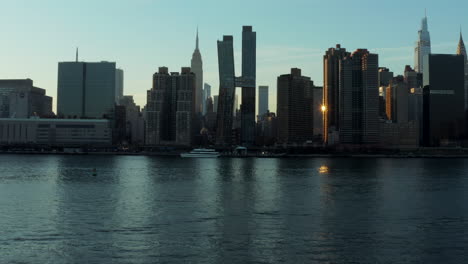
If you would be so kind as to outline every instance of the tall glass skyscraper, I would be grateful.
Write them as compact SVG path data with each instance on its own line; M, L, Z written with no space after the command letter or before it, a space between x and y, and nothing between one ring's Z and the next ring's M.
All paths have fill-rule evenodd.
M57 111L59 116L68 117L77 117L100 118L112 116L114 108L116 96L116 62L99 62L95 63L79 62L60 62L58 68L58 83L57 106Z
M426 16L422 19L421 26L421 30L418 31L418 39L416 43L415 52L415 71L419 73L424 73L423 65L424 65L423 61L424 57L430 54L431 52L431 47L430 34L428 30L427 16Z
M217 144L224 145L231 145L232 141L231 136L232 132L235 91L235 87L242 87L241 118L241 142L246 145L253 145L255 137L255 131L256 77L256 32L253 32L251 26L243 26L242 56L242 76L235 78L235 72L233 50L233 36L224 36L222 41L218 41L218 56L220 81L217 126Z
M242 83L241 120L241 143L247 145L253 145L255 140L255 131L256 123L255 121L256 105L256 32L252 32L252 26L243 26L242 53Z

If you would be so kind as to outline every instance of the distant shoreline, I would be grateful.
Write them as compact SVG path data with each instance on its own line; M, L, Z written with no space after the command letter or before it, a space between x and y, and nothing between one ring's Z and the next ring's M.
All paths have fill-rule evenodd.
M396 159L411 158L440 158L444 159L459 158L468 159L468 154L456 154L452 153L440 154L422 154L418 153L412 154L381 154L377 153L373 154L365 153L367 154L359 153L335 153L333 154L286 154L282 156L268 155L258 155L250 154L242 156L236 155L223 155L219 158L264 158L279 159L302 158L392 158ZM140 152L136 153L126 152L79 152L75 153L59 152L50 152L28 151L0 151L0 155L47 155L80 156L92 155L99 156L131 156L176 157L180 157L180 153L162 152Z

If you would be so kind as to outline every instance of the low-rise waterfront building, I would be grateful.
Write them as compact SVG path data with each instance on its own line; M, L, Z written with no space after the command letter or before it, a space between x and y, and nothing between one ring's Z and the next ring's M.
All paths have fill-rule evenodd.
M90 146L94 147L111 145L112 141L112 131L109 120L95 119L84 120L82 119L44 119L34 118L28 119L6 118L0 118L0 145L41 145L50 146L73 147Z

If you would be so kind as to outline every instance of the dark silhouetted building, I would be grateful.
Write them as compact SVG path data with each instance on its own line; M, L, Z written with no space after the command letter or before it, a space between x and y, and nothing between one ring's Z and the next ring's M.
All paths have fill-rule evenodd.
M388 119L396 123L404 123L408 122L408 89L403 76L398 76L391 79L390 83L386 89L386 114Z
M357 145L358 144L374 144L378 142L379 126L379 119L378 115L379 109L378 68L378 55L369 53L367 49L359 49L350 56L348 56L341 62L340 81L340 143Z
M169 74L167 67L160 67L158 72L153 75L153 88L147 92L146 121L147 119L146 134L146 144L151 145L174 145L187 146L191 145L193 133L192 126L195 113L195 76L188 67L182 68L181 73L174 72Z
M313 98L313 83L309 77L303 76L301 74L301 70L293 67L290 74L282 75L277 78L277 107L278 129L278 142L284 144L297 144L301 145L313 141L314 131L313 125L314 123Z
M253 145L255 140L255 134L256 76L256 32L253 32L251 26L243 26L242 53L242 77L236 77L234 63L233 40L233 36L224 36L222 41L218 41L218 59L220 82L218 106L217 131L217 144L228 146L234 144L232 136L232 132L234 119L235 91L235 87L242 87L241 124L240 134L240 143L246 145Z
M468 111L468 61L466 48L463 39L461 31L460 33L460 37L457 49L457 55L461 55L464 57L465 61L465 105L465 110Z
M465 136L465 89L464 77L465 58L461 55L431 54L424 60L424 70L423 77L424 81L423 98L423 141L425 146L446 146L460 143Z
M330 48L324 56L324 75L323 98L323 104L325 108L324 124L323 128L324 142L328 144L328 138L329 134L339 130L340 106L340 63L349 53L338 44L335 48Z

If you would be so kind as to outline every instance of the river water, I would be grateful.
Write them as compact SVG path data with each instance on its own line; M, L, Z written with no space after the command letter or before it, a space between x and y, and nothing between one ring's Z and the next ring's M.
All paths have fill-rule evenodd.
M254 159L190 159L129 156L0 155L0 263L468 263L468 160L460 159ZM98 175L93 176L94 167Z

